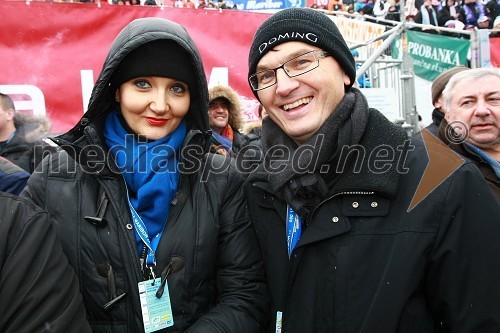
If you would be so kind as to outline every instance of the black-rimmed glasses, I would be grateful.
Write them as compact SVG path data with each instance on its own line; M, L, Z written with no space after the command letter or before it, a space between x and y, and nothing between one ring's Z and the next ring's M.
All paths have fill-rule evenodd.
M291 78L304 74L311 71L319 66L319 59L329 56L327 52L320 50L312 50L297 56L285 62L280 66L273 69L269 69L263 70L251 75L249 78L250 87L255 91L263 90L277 83L277 69L283 69L287 76Z

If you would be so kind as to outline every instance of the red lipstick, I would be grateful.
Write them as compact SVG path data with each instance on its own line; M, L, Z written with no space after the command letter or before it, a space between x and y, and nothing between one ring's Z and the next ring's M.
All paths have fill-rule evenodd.
M164 126L168 121L167 119L161 118L146 117L146 121L152 126L159 127Z

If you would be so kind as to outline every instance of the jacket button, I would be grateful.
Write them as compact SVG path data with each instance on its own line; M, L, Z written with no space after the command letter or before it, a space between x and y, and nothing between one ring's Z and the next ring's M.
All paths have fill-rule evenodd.
M372 202L371 205L371 207L376 208L378 205L378 203L376 202Z
M359 207L359 203L357 202L353 202L352 205L353 208L358 208Z
M337 223L339 220L340 219L336 216L335 215L332 219L332 222Z
M130 224L127 224L126 227L128 230L132 230L133 228L134 227Z

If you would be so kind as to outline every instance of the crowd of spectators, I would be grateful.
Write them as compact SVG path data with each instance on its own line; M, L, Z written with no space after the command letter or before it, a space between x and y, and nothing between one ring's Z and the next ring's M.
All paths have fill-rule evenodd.
M497 19L500 7L500 1L495 0L410 0L405 2L405 8L403 8L404 16L407 21L428 25L433 25L437 27L451 28L459 30L494 29L500 29L500 19ZM400 21L402 15L399 0L330 0L328 5L320 5L315 3L310 7L318 9L341 12L345 12L356 15L367 15L386 20ZM426 32L437 33L440 30L427 29Z
M500 19L496 21L500 8L500 0L407 0L403 9L405 20L416 23L460 30L489 29L500 29ZM315 0L310 8L339 12L344 12L355 15L366 15L381 19L396 21L401 21L400 0L329 0L327 4L321 4ZM125 5L139 5L160 6L184 8L213 9L238 9L236 4L231 0L111 0L51 0L55 2L65 2L88 3L106 2L110 4ZM439 33L439 30L425 28L424 32Z
M107 3L113 5L124 5L161 6L182 8L209 9L238 9L236 5L230 0L225 1L221 0L50 0L54 2L87 3Z

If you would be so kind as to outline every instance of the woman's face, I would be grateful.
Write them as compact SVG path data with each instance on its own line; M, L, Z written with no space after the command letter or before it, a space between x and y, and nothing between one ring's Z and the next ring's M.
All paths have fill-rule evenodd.
M187 85L181 81L170 78L149 76L147 77L138 77L125 82L120 86L116 93L116 100L119 102L121 113L130 129L136 134L143 135L149 140L157 140L165 137L173 132L181 122L189 110L190 102L190 93Z

